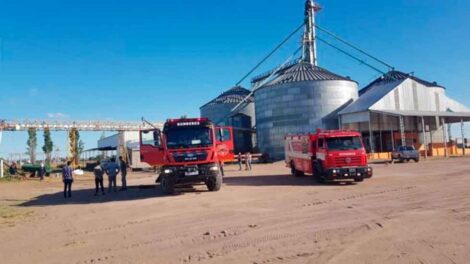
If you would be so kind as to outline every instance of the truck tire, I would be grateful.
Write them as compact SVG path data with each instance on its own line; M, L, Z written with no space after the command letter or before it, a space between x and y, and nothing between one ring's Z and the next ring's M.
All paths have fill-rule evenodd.
M419 158L414 159L415 162L418 163L419 162Z
M357 182L363 182L364 180L364 178L355 178L354 181Z
M174 176L168 175L163 176L163 174L160 178L160 185L161 189L164 194L170 195L175 193L175 189L176 179Z
M304 176L304 172L296 170L295 166L293 162L291 162L291 174L295 177L300 177Z
M218 191L220 190L223 182L223 177L220 172L216 174L218 175L209 177L206 182L206 185L209 191L213 192Z

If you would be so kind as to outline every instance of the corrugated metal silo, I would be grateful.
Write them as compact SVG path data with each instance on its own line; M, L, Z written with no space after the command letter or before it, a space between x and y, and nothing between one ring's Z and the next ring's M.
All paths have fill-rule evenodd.
M254 143L255 112L254 97L250 96L250 91L240 86L236 86L223 93L200 108L201 117L205 117L208 118L217 125L226 126L234 126L234 132L235 150L241 152L252 151ZM231 112L233 108L244 100L246 102L234 112Z

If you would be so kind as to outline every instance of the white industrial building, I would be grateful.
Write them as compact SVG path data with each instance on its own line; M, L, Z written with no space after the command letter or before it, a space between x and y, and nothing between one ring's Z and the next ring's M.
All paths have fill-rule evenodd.
M449 125L456 123L461 126L462 134L458 137L465 138L463 128L464 122L470 121L470 109L458 102L448 97L445 92L445 88L435 82L429 82L411 75L396 71L390 71L367 86L360 91L360 97L339 112L339 122L341 128L358 130L363 133L367 147L370 152L390 152L400 145L413 145L422 151L424 155L440 155L432 150L442 148L442 154L446 155L451 154L447 144L452 145Z
M127 132L122 132L100 139L97 144L98 144L97 148L92 150L97 150L101 151L106 154L111 151L112 155L107 155L109 156L116 155L114 156L125 155L129 163L129 166L133 169L138 169L151 168L148 164L141 162L140 157L140 138L139 131L125 131Z

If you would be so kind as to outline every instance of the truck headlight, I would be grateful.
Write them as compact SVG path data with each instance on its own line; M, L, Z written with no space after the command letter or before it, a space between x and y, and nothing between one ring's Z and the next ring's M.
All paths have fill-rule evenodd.
M166 174L171 174L172 172L172 170L170 169L164 169L163 173Z
M333 169L332 172L334 174L338 172L336 169Z
M208 169L211 171L218 171L219 170L218 166L213 166Z

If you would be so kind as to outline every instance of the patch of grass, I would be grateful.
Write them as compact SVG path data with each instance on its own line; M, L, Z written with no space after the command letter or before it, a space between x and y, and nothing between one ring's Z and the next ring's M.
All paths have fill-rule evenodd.
M5 176L7 177L0 178L0 184L3 183L7 183L18 182L21 180L19 179L21 178L17 177Z
M13 226L18 222L24 220L29 217L32 216L33 212L34 211L23 208L19 208L14 206L6 205L0 205L0 224L6 224L9 226Z

